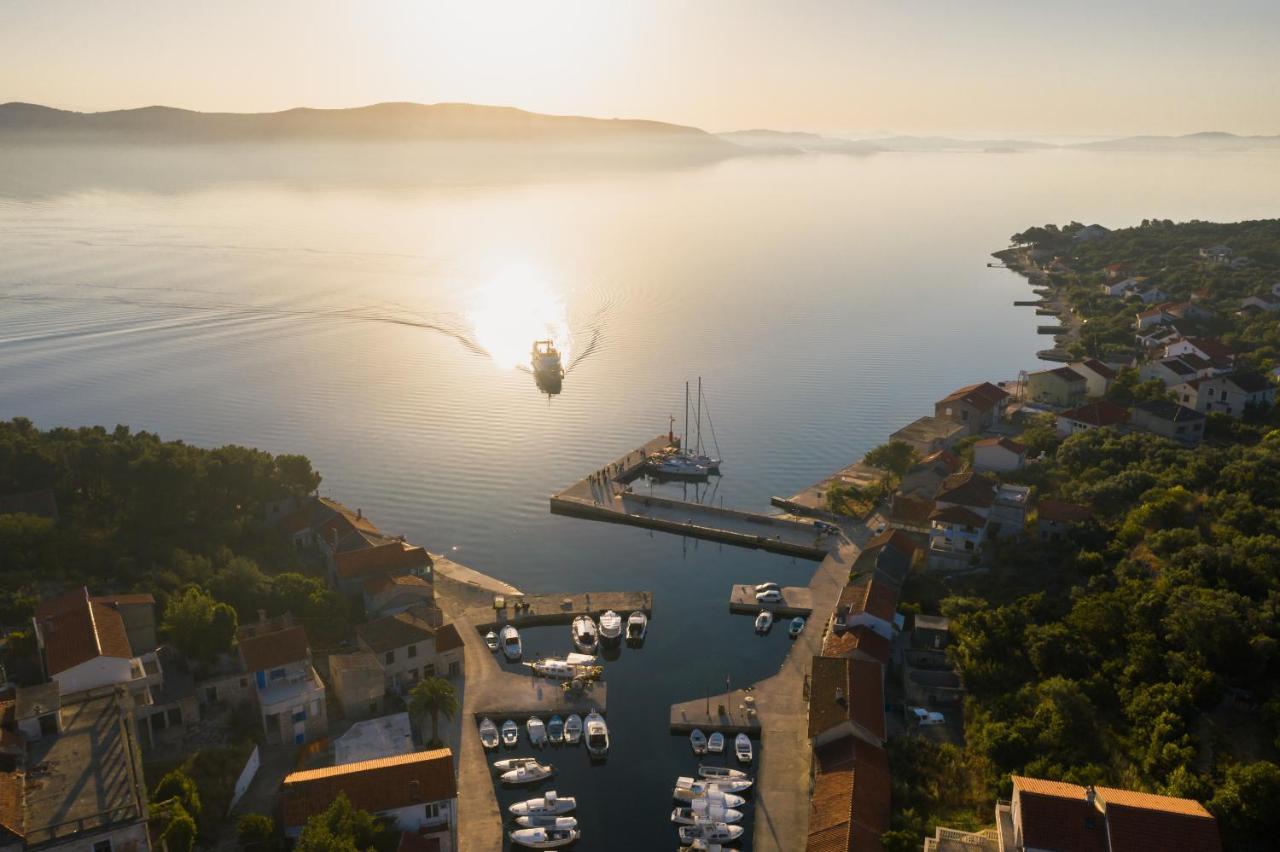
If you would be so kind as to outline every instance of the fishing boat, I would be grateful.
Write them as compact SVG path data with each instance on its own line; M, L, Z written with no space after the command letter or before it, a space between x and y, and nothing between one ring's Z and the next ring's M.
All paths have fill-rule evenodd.
M704 823L697 825L680 825L678 831L681 842L690 843L696 840L701 840L713 842L728 842L738 839L745 831L744 827L719 823Z
M518 726L514 720L508 720L501 726L501 736L504 747L514 747L518 742Z
M554 715L547 724L547 736L551 743L558 744L564 742L564 720L558 715Z
M566 743L576 745L581 739L583 728L583 722L581 717L576 714L571 714L565 721L564 735Z
M516 819L517 826L528 828L547 828L564 830L577 828L577 821L575 817L546 815L544 816L521 816ZM723 822L732 822L728 818Z
M499 647L499 639L497 634L491 630L485 634L484 641L487 648L491 651L497 651Z
M576 799L571 796L559 796L555 790L549 790L541 797L515 803L509 806L508 811L515 816L553 816L567 813L576 809Z
M597 757L606 755L609 748L609 737L607 725L603 717L593 710L585 719L585 736L586 746L590 754Z
M490 718L486 717L481 722L479 726L479 735L483 746L487 751L498 747L500 739L498 729L494 722Z
M494 761L492 765L500 773L512 770L524 765L537 762L537 758L531 757L515 757Z
M575 618L572 623L571 634L574 647L580 652L594 656L598 651L599 645L599 637L595 621L588 615L582 615Z
M707 753L718 754L724 752L725 742L725 738L723 734L717 731L712 733L708 738L707 743Z
M511 661L519 660L522 655L522 642L518 631L513 625L504 625L500 632L501 647L504 655Z
M727 807L737 808L744 804L746 800L734 792L723 789L720 782L713 782L685 777L677 778L676 785L673 789L673 798L680 801L689 802L701 798L706 797L720 801Z
M773 617L772 613L766 610L762 610L755 619L755 631L759 634L767 633L771 629L773 621Z
M693 752L700 755L706 753L707 749L707 738L702 730L695 728L690 734L690 740Z
M564 372L561 362L561 356L553 341L545 340L534 341L531 351L531 368L535 375L556 378L563 378Z
M599 633L602 641L612 643L618 641L622 634L622 619L616 612L609 610L600 616L599 623Z
M711 821L716 821L731 824L739 822L743 819L743 812L732 808L714 807L709 809L704 806L701 810L696 807L677 807L672 810L671 822L682 825L695 825ZM695 800L696 804L705 800Z
M603 667L557 658L547 658L533 663L525 663L535 674L550 678L569 680L580 677L593 679L599 677L603 671ZM582 657L587 655L571 655L571 657ZM594 658L587 658L594 663Z
M521 765L500 774L500 779L503 783L513 785L535 783L551 776L555 770L549 765L544 765L535 761Z
M753 759L753 748L750 738L745 734L741 733L736 736L734 743L736 757L739 762L745 764L750 764Z
M629 644L640 644L644 639L647 632L648 617L642 612L636 611L631 613L626 622L626 639Z
M511 832L510 837L513 843L529 848L542 849L560 848L576 841L580 835L577 829L540 828L522 828Z
M794 639L799 636L806 626L806 622L805 618L799 616L791 620L788 630L789 636Z
M742 779L750 782L750 777L744 772L733 768L705 765L700 765L698 771L700 777L707 780L736 779Z
M546 742L546 728L544 723L538 716L531 716L526 723L526 728L530 742L536 747L541 747Z

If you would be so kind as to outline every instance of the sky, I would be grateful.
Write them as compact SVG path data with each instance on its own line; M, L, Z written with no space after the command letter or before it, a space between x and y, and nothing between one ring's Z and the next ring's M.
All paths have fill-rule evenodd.
M304 106L333 108L387 101L458 102L509 105L539 112L657 119L720 131L761 127L847 133L904 132L1073 137L1222 130L1244 133L1280 134L1280 0L641 0L412 2L408 0L223 0L213 3L184 0L0 0L0 102L24 101L86 111L164 104L208 111L258 112Z

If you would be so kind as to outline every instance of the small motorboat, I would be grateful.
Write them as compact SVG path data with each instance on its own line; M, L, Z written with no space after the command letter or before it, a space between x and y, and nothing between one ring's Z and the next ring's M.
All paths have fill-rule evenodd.
M750 782L750 777L744 771L726 767L704 765L700 765L698 771L699 777L708 780L717 781L723 779L743 779Z
M599 651L599 634L594 620L588 615L580 615L573 620L571 628L571 635L574 647L583 654L589 654L593 656Z
M677 829L682 843L691 843L696 840L702 840L712 842L729 842L741 837L745 830L743 827L721 823L702 823L698 825L682 825Z
M535 674L544 677L567 680L572 680L579 677L588 678L597 678L603 673L603 668L595 664L595 658L584 654L571 653L567 659L553 658L547 658L531 663L525 663ZM589 661L584 664L583 659Z
M576 809L576 799L571 796L558 796L555 790L549 790L541 797L515 803L509 806L508 811L515 816L553 816L567 813Z
M694 794L693 786L683 787L677 786L673 791L673 798L678 801L687 802L691 807L701 800L706 800L708 806L728 808L740 808L747 802L743 797L736 794L723 792L714 784L703 782L699 788L700 792Z
M609 610L600 616L599 623L599 630L600 638L606 642L615 642L619 640L622 634L622 619L616 612Z
M504 625L500 632L501 647L504 654L510 661L519 660L522 655L522 645L520 636L518 631L513 625Z
M647 631L648 617L642 612L636 611L631 613L626 622L626 641L630 644L634 645L643 642Z
M511 832L510 837L513 843L529 848L542 849L560 848L576 841L580 833L575 829L540 828L522 828Z
M684 801L691 801L714 792L722 793L726 795L739 793L749 788L752 782L746 779L717 779L713 781L688 777L679 777L673 792L674 798Z
M518 724L513 720L508 720L501 726L501 737L503 745L507 747L514 747L518 742Z
M536 763L537 759L533 757L515 757L499 760L492 763L493 767L501 773L509 771L531 763Z
M563 719L558 715L554 715L547 724L547 736L551 743L556 744L563 743L564 739L564 732L565 724Z
M540 747L545 744L547 735L545 723L537 716L531 716L526 723L526 727L529 739L532 745L536 747Z
M483 746L487 751L498 747L500 740L498 729L496 725L490 718L486 717L481 722L479 726L479 735Z
M513 785L535 783L551 776L555 772L551 765L544 765L534 761L516 767L501 774L500 779L503 783Z
M492 630L485 634L484 641L487 648L491 651L497 651L499 647L499 636Z
M745 734L741 733L736 736L734 743L735 752L738 762L745 764L750 764L753 759L753 747L750 738Z
M546 816L521 816L516 819L517 825L527 828L546 828L564 830L577 828L577 820L573 817L544 815ZM732 822L728 818L723 822Z
M585 719L585 739L588 752L594 756L603 756L607 754L609 747L609 737L607 725L603 717L593 710Z
M743 813L737 809L717 807L709 808L677 807L672 810L671 822L682 825L696 825L708 822L720 822L731 824L741 821L743 817Z
M755 631L759 634L767 633L771 628L773 621L773 617L772 613L766 610L762 610L755 619Z
M707 736L699 729L695 728L690 734L690 740L693 752L700 755L706 753L707 749Z
M725 738L723 734L719 732L714 732L708 737L706 749L708 753L719 754L724 751L725 743Z
M801 617L795 617L790 623L788 630L789 636L794 639L799 636L804 629L806 624L805 618Z
M576 745L581 740L583 729L583 719L577 714L572 714L565 720L564 731L564 736L565 742L571 745Z

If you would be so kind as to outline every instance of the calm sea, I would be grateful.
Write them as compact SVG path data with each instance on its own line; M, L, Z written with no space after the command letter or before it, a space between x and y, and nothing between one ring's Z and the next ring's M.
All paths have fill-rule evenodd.
M1014 377L1048 341L1037 337L1023 279L984 265L1011 234L1033 223L1082 221L1122 227L1148 217L1234 220L1280 215L1280 157L1265 154L1157 155L1069 152L768 157L673 169L452 168L388 156L139 150L104 152L5 152L0 177L0 417L27 416L42 426L121 423L207 446L230 442L309 455L324 475L323 490L364 511L383 527L531 591L649 588L655 590L655 615L646 647L609 664L612 755L605 767L588 768L585 754L552 754L564 773L554 786L582 801L583 849L672 849L669 787L697 767L684 739L666 734L667 704L771 674L786 654L785 633L756 638L749 617L727 614L728 586L739 581L807 582L813 564L549 515L546 496L683 419L684 382L702 376L708 394L702 438L726 459L708 499L758 510L855 458L958 384ZM567 351L562 393L547 397L524 369L531 341L548 335ZM540 651L568 651L567 628L530 636Z

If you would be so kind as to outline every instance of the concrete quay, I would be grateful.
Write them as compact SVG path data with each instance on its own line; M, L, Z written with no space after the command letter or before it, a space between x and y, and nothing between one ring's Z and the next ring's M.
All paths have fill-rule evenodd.
M779 617L809 616L813 608L813 598L809 587L781 587L782 600L775 602L756 602L755 585L734 585L731 589L729 605L731 611L739 613L754 613L764 609Z
M751 736L759 736L761 731L759 718L754 709L755 696L753 688L747 688L671 705L670 727L673 732L689 732L696 728L702 729L707 734L716 731L726 734L746 733ZM726 750L730 750L731 744L726 744Z
M549 594L527 595L517 593L503 595L503 608L491 607L489 620L475 624L478 631L487 632L507 623L517 627L562 623L567 624L580 615L598 616L609 610L616 612L625 622L629 614L638 610L651 616L653 608L653 594L647 591L628 592L591 592L568 594Z

